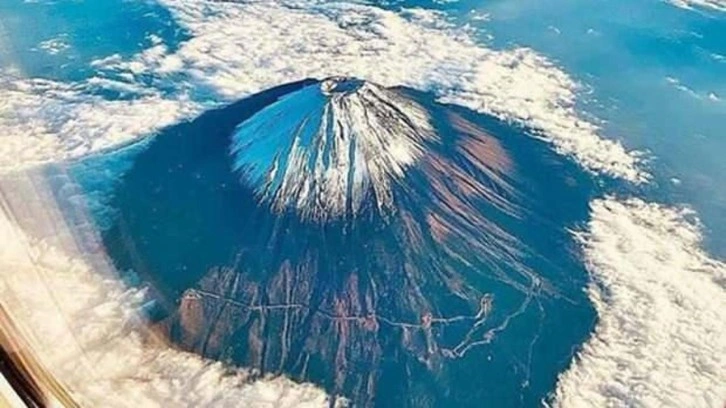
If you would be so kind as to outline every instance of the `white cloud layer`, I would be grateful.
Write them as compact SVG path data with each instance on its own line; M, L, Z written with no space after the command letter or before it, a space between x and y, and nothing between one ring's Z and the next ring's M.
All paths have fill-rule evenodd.
M247 372L203 359L194 354L178 351L156 338L138 315L146 299L142 291L124 289L101 254L81 253L61 215L39 185L30 186L29 180L18 178L0 185L4 194L3 208L15 211L0 211L0 302L31 335L29 339L39 360L70 390L74 398L84 406L117 408L164 407L327 407L326 393L312 385L298 384L284 378L252 380Z
M109 89L134 93L139 91L137 86L99 78L93 78L81 84L71 85L48 80L11 78L0 74L0 171L24 168L50 161L76 157L113 146L147 134L197 112L199 106L186 99L165 99L157 93L145 91L135 97L124 100L109 100L97 95L89 94L91 90Z
M562 374L557 389L557 405L561 407L723 407L726 399L726 264L712 259L701 249L701 231L691 212L645 202L639 199L620 201L612 198L593 201L588 234L582 237L589 269L594 280L589 289L589 295L598 312L599 322L593 335L568 371Z
M719 11L726 11L726 0L667 0L672 4L679 7L688 9L699 8L711 9Z

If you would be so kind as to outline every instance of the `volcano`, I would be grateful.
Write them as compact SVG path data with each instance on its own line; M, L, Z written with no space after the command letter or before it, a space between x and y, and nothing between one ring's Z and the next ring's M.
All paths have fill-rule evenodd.
M107 254L132 285L151 285L158 297L149 318L179 347L228 363L248 367L261 375L283 375L317 384L355 406L480 406L488 401L517 401L526 407L541 402L594 324L594 313L583 292L587 279L567 230L587 219L587 203L595 188L589 176L527 134L527 130L455 106L440 104L428 93L405 88L387 88L360 79L337 77L294 83L271 89L165 130L139 147L97 155L63 167L91 200Z

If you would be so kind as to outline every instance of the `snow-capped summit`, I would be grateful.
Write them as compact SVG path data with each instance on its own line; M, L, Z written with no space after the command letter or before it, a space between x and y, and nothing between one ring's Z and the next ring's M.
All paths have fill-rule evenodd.
M259 197L270 204L276 211L294 210L306 218L324 219L347 214L356 214L367 199L382 211L392 205L391 185L403 176L407 168L415 163L423 153L422 143L436 137L425 109L402 93L354 78L332 77L293 93L272 104L241 124L233 134L232 150L235 168L255 189Z

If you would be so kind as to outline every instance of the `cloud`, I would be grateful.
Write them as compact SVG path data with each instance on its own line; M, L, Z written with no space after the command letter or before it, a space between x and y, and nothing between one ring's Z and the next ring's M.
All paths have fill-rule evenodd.
M83 83L69 84L39 79L22 79L0 76L0 171L5 172L33 166L45 162L69 159L100 150L146 135L164 126L174 123L199 111L198 104L184 98L165 98L160 93L144 91L130 98L111 100L102 97L97 91L112 90L120 94L139 92L138 86L101 78L92 78Z
M726 314L726 264L710 258L701 248L700 226L691 211L645 202L639 199L620 200L611 197L593 201L588 232L582 236L587 263L593 280L588 292L600 318L595 331L568 371L561 375L556 392L557 405L563 407L602 406L675 407L722 407L726 399Z
M71 47L62 36L54 38L41 42L37 47L51 55L57 55L67 50Z
M710 9L718 11L726 11L726 0L668 0L668 2L678 7L689 9L699 8Z

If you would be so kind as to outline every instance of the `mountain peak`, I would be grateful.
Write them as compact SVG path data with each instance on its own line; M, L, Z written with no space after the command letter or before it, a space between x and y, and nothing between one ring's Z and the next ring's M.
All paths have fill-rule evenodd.
M423 155L425 142L436 138L427 111L420 105L399 91L382 87L373 83L350 77L332 77L290 94L262 110L238 126L232 138L232 151L234 167L255 190L258 197L277 211L293 210L305 218L326 219L358 214L365 205L372 205L382 211L390 209L393 202L392 185Z

